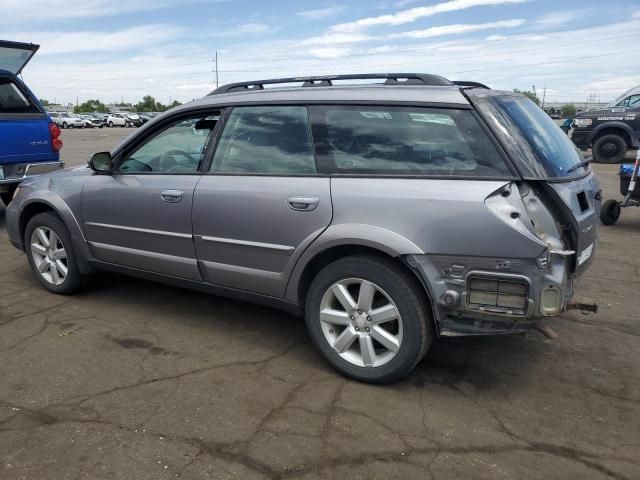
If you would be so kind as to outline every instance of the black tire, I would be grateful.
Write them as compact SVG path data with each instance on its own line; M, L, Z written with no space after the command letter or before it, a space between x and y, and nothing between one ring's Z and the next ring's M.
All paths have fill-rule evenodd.
M45 212L34 216L27 224L24 235L26 247L25 249L30 266L39 282L44 288L53 293L67 295L75 293L81 288L83 281L83 277L78 268L78 265L71 238L67 228L60 218L56 214L49 212ZM54 232L59 238L67 254L67 276L61 284L55 285L47 281L38 271L31 251L30 244L33 232L37 227L45 227Z
M12 200L14 192L16 187L12 187L6 192L4 192L0 193L0 198L5 205L8 206Z
M114 127L114 124L111 120L108 124L109 127L112 128Z
M617 200L609 199L604 202L601 208L600 217L601 222L605 225L612 225L616 223L620 216L621 209L620 204Z
M409 373L424 356L434 337L433 328L423 291L418 282L393 262L382 257L361 255L346 257L333 262L320 271L313 280L306 296L305 309L305 319L309 333L313 341L333 368L345 376L368 383L385 383L400 379ZM402 322L403 334L399 349L388 362L376 367L358 366L341 357L325 337L320 319L320 312L323 295L337 282L354 278L362 279L381 287L391 299L399 311Z
M592 149L593 156L596 162L608 164L615 164L620 162L625 156L627 152L627 144L623 137L613 134L600 136L594 143Z
M68 128L68 124L65 122L63 122L62 127L63 129L67 129Z

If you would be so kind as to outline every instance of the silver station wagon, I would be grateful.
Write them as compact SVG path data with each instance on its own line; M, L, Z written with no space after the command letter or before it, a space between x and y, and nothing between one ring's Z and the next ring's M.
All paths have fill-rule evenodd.
M106 269L284 309L304 317L312 339L329 363L344 375L367 382L388 382L407 374L421 360L436 337L520 333L572 306L573 282L591 264L597 243L596 226L601 200L600 184L586 161L562 131L540 108L523 96L470 82L451 82L439 76L424 74L366 74L268 80L224 85L205 97L174 109L150 121L112 151L94 154L87 167L69 169L23 182L5 214L10 241L25 253L38 281L49 291L68 295L79 289L86 274Z

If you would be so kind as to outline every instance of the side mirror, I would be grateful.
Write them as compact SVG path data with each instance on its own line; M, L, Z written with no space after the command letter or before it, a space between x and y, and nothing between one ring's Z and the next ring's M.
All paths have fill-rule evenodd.
M112 161L110 152L99 152L91 156L88 163L91 169L97 172L110 172L112 167Z

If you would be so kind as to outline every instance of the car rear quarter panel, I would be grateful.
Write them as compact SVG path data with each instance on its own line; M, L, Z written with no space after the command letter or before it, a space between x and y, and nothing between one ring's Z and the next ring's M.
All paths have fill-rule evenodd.
M287 299L292 302L296 299L299 283L305 267L315 256L330 248L341 245L360 245L376 249L393 257L414 254L425 254L470 257L515 258L535 259L544 251L543 246L519 233L491 212L485 205L486 197L510 182L502 180L493 181L438 179L335 177L330 180L334 213L332 224L304 253L295 268L287 289Z

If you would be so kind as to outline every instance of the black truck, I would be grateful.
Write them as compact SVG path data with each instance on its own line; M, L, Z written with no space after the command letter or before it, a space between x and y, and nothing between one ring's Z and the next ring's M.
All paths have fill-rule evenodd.
M640 134L640 85L629 90L608 105L604 109L582 112L575 117L573 124L572 140L577 147L583 150L591 149L595 161L602 163L619 163L625 156L628 149L635 149L639 147L638 138Z

